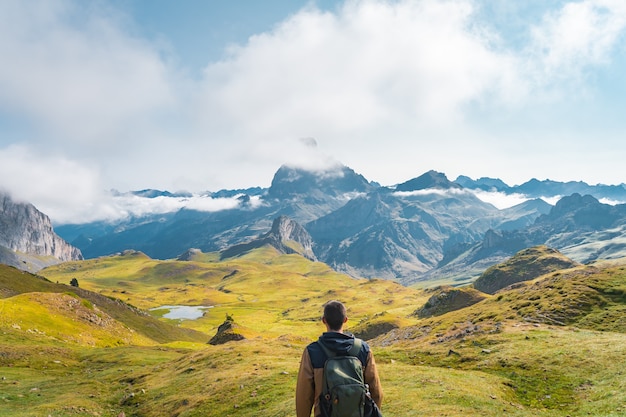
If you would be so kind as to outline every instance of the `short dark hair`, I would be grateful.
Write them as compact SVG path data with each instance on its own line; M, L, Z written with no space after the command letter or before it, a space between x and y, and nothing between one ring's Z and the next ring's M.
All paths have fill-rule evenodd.
M345 321L347 316L347 312L345 307L342 303L338 301L333 300L328 302L324 306L324 312L323 316L330 329L336 331L341 329Z

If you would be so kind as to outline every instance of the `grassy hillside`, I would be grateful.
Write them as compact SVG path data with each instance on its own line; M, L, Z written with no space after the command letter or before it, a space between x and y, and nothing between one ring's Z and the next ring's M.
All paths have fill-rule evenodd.
M440 316L422 320L418 325L393 331L376 339L375 344L395 347L389 353L416 364L477 372L501 379L499 386L504 389L504 397L492 393L488 394L493 400L507 398L510 402L504 409L507 415L536 415L542 411L558 416L611 416L626 415L625 399L626 378L623 365L626 358L626 266L622 264L599 264L548 274L487 299L475 305ZM487 415L485 409L481 409L468 415ZM488 392L493 386L481 384Z
M67 263L41 271L51 280L68 283L75 277L81 286L97 293L120 298L124 301L145 310L168 305L214 306L205 316L197 320L180 322L180 326L196 329L212 336L227 314L233 316L238 324L247 330L247 336L279 337L284 334L302 334L311 337L318 331L310 324L319 320L323 302L340 296L351 306L352 322L364 324L373 313L385 311L391 320L400 320L409 315L416 306L426 302L426 295L392 282L376 280L357 280L335 272L323 263L309 261L298 255L279 255L272 247L264 247L242 257L218 262L178 261L161 261L153 260L140 253L129 253L123 256Z
M449 286L441 286L426 290L427 294L432 294L425 305L415 311L415 315L421 318L440 315L468 307L481 301L488 297L486 294L469 287L457 288Z
M546 274L479 301L475 290L469 291L473 305L455 307L421 319L413 313L426 305L434 293L404 287L386 280L355 280L296 255L279 255L270 248L260 248L243 257L221 261L212 254L195 254L191 261L155 261L139 253L63 264L41 271L51 282L32 276L26 283L22 273L11 271L0 284L0 320L4 320L0 342L0 415L23 416L117 416L123 411L126 416L294 416L294 388L302 349L324 330L320 319L322 303L330 299L344 300L349 310L348 328L368 339L374 349L385 393L383 408L386 416L403 417L418 415L449 416L623 416L626 412L626 377L622 365L626 360L626 269L624 263L596 264ZM183 332L190 330L203 334L202 342L191 341L180 335L160 343L126 323L119 328L135 338L118 345L68 341L54 333L44 320L74 325L75 334L91 335L95 341L107 341L95 326L83 328L80 310L90 314L92 305L101 310L102 319L124 324L105 308L60 283L67 283L75 277L83 291L106 298L114 297L143 310L166 305L213 305L204 316L196 320L152 320ZM206 344L229 314L246 339L215 346ZM70 314L59 306L76 301L82 306ZM153 310L155 319L163 313Z
M531 280L549 272L575 267L580 264L566 257L556 250L542 245L520 251L505 262L493 266L487 269L472 285L477 289L486 293L492 294L510 285L520 282Z
M180 328L156 319L136 308L115 298L110 298L81 288L55 283L44 278L0 264L0 330L9 327L22 329L68 342L100 346L111 346L123 344L151 344L168 342L179 340L200 342L206 339L205 335L192 330Z

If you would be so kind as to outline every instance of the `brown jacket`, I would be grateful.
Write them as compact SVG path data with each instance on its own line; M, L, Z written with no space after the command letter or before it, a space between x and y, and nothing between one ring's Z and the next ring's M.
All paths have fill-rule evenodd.
M301 360L296 389L296 409L297 417L310 417L311 413L311 409L314 409L314 416L320 416L319 403L319 399L322 390L323 372L323 368L314 368L309 352L308 348L304 350ZM365 383L369 385L371 396L378 406L381 407L383 396L382 389L373 354L370 350L367 356L367 360L364 369L364 375Z

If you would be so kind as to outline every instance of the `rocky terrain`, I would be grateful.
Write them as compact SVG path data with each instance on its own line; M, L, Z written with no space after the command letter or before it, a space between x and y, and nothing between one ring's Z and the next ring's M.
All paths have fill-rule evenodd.
M60 262L84 259L81 251L64 240L54 232L50 219L31 204L13 201L9 195L0 192L0 262L17 268L35 271L45 266Z

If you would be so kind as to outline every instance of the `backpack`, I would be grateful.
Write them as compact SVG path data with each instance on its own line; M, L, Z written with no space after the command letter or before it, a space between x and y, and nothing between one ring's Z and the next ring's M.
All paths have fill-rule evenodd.
M355 337L354 344L345 356L339 356L325 346L321 340L318 343L326 355L327 359L324 366L322 392L320 399L321 417L363 417L366 399L369 395L368 388L364 380L362 363L357 356L361 349L362 341Z

